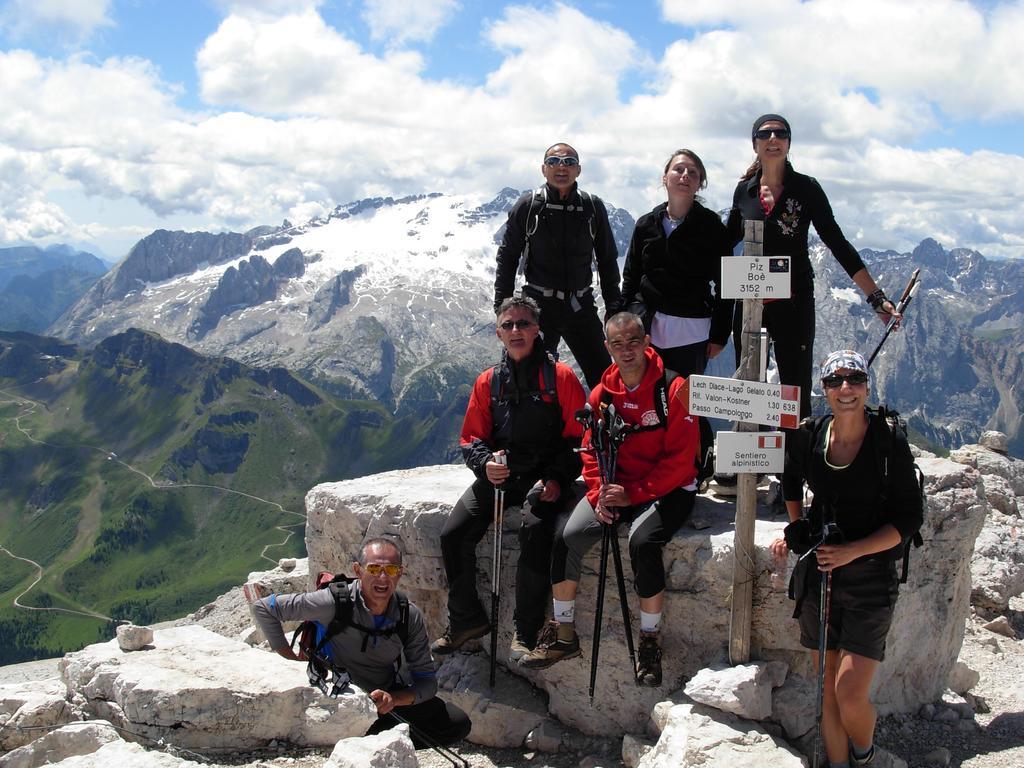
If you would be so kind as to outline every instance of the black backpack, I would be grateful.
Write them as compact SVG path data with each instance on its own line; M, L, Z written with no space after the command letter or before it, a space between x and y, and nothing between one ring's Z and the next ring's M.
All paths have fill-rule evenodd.
M348 586L355 580L344 575L335 575L328 572L320 572L315 583L317 589L328 589L334 598L336 614L326 627L320 622L311 620L303 621L292 634L291 648L300 659L308 661L308 672L311 683L322 689L321 681L326 680L330 672L338 672L341 665L335 663L330 646L330 639L352 625L365 634L361 650L365 651L370 637L389 637L396 633L404 645L408 638L409 600L402 592L395 593L399 608L399 620L395 625L382 629L362 626L352 621L353 603Z
M508 398L503 391L500 373L505 360L492 368L490 402L494 438L509 438L508 433L511 415ZM541 397L549 397L557 409L559 405L557 390L555 360L549 353L544 356L544 360L541 366L541 388L537 390L529 389L529 395L537 395Z
M654 402L658 423L651 425L633 425L629 431L637 432L650 431L658 429L667 429L669 402L668 390L675 379L679 378L679 373L665 368L662 377L655 383ZM714 466L713 447L714 437L708 420L702 417L698 417L698 422L700 433L700 441L695 463L697 470L697 485L699 489L701 484L714 474ZM601 402L605 404L612 404L612 395L606 390L602 388Z
M525 230L525 245L521 257L519 270L521 274L525 272L530 246L530 239L537 229L541 210L548 207L559 209L565 209L565 205L558 203L548 203L547 186L543 185L532 191L530 204L528 208ZM586 215L591 241L595 240L596 232L596 208L590 194L582 190L578 190L582 203L582 209Z
M888 409L882 404L876 409L868 408L868 414L880 416L886 427L884 431L876 426L872 418L869 428L869 435L877 461L877 469L883 480L882 497L879 504L884 504L891 489L891 480L889 472L889 458L892 454L894 441L898 430L909 443L906 422L902 419L897 411ZM811 425L811 439L807 442L804 467L809 466L814 445L818 443L818 436L830 416L807 417L803 422ZM911 545L917 548L923 545L922 534L918 530L903 546L900 583L907 583ZM926 498L924 490L924 474L915 460L911 465L917 477L923 511L927 509Z

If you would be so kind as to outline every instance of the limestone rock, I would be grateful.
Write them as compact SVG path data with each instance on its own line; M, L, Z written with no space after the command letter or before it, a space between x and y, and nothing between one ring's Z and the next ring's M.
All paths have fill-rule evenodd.
M323 768L418 768L419 762L411 739L408 724L402 724L372 736L352 737L338 741L329 758L324 764Z
M790 675L783 685L772 691L772 720L780 724L788 738L793 739L801 737L815 726L816 679L810 680L799 675Z
M979 440L980 445L989 449L1005 455L1008 453L1008 442L1007 435L1001 432L992 430L984 431Z
M588 694L590 655L592 650L599 546L585 557L575 617L584 655L535 672L513 665L500 678L498 694L516 676L522 676L548 694L548 712L567 726L591 735L608 736L642 732L653 707L704 667L727 661L733 570L734 502L700 495L694 514L702 529L684 526L664 548L667 589L662 625L664 685L661 690L636 686L626 648L620 605L611 570L604 608L599 668L593 704ZM974 467L944 459L922 458L919 462L926 474L928 505L922 534L927 545L912 552L909 583L902 588L874 698L881 712L911 711L940 697L962 641L971 593L969 564L974 544L990 506L983 493L982 474ZM446 589L438 537L453 504L474 479L469 469L455 465L404 470L314 487L306 496L309 571L346 569L366 536L389 535L401 539L407 555L402 587L424 612L431 635L437 636L446 623ZM798 628L784 590L772 588L770 573L776 569L767 547L782 532L783 522L770 520L767 508L756 522L751 650L752 658L784 661L793 672L813 679L809 652L800 646ZM519 511L507 508L503 541L502 598L498 620L501 667L511 637ZM485 711L486 675L480 674L459 689L475 722ZM484 603L490 591L490 533L478 547L477 586ZM638 608L635 595L630 589L629 605L635 639ZM784 582L796 558L791 558L778 582ZM1006 459L986 449L978 449L994 460ZM624 530L619 544L627 548Z
M627 734L623 737L622 746L622 761L626 768L637 768L640 762L654 747L655 742L639 737Z
M129 624L121 624L116 629L116 638L118 645L122 651L139 651L144 649L153 641L153 630L148 627Z
M438 684L441 697L454 703L465 711L473 722L468 739L474 743L494 747L521 747L526 741L528 736L546 720L547 714L542 697L535 689L523 680L499 669L494 690L489 688L489 660L486 655L457 653L447 657L438 671ZM538 744L532 748L544 749Z
M555 753L559 751L563 743L565 730L556 720L546 719L528 733L525 739L524 744L527 748L544 752Z
M755 723L725 712L693 703L684 703L672 705L657 745L638 762L638 768L687 768L694 765L703 768L762 768L767 765L776 768L803 768L805 760L783 742L772 737Z
M176 768L204 768L202 763L180 758L165 752L146 749L139 744L118 739L105 744L94 752L68 757L59 763L60 768Z
M276 739L304 746L333 745L339 737L362 735L376 718L374 705L359 688L332 700L307 684L304 665L247 646L193 625L155 631L152 649L144 653L124 653L114 641L90 646L61 660L60 669L68 693L82 697L87 715L105 719L154 739L165 738L176 746L206 750L259 748Z
M963 662L958 660L954 665L950 673L948 681L949 688L953 691L962 695L970 691L980 681L980 674Z
M73 756L92 754L108 743L122 740L116 730L107 721L88 721L90 722L73 723L48 732L26 745L0 756L0 768L31 768L59 762Z
M253 645L258 645L266 641L262 634L253 624L248 608L248 602L244 593L246 588L258 590L259 595L296 593L313 587L309 577L308 558L295 559L294 568L278 567L269 571L249 573L245 587L234 588L188 616L188 620L226 637ZM298 623L285 623L286 632L290 632Z
M66 698L64 685L57 677L46 680L4 685L0 685L0 727L0 752L23 746L39 736L39 732L18 730L19 727L52 726L62 725L80 719L80 713Z
M939 699L962 644L965 620L970 611L971 585L970 563L974 545L989 509L983 495L979 473L968 467L943 458L918 460L925 476L927 503L921 532L925 545L911 552L908 583L900 586L900 592L887 642L885 659L876 674L873 698L880 713L915 711L922 703Z
M1016 632L1006 616L999 616L994 619L984 624L983 628L990 631L1012 639L1016 639Z
M981 475L985 498L992 507L976 544L971 563L973 588L972 602L979 607L998 612L1005 611L1011 598L1024 592L1024 538L1021 534L1022 527L1021 518L1024 511L1024 463L978 445L969 445L950 452L951 459L975 468Z
M733 666L717 665L700 670L686 685L684 691L688 696L699 703L754 720L765 720L772 712L772 688L780 686L785 679L787 668L783 662L755 662Z

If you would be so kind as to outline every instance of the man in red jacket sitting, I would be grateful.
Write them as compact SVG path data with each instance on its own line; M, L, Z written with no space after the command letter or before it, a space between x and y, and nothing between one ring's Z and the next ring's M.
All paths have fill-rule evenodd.
M662 548L692 512L696 494L696 456L699 439L698 422L675 396L685 380L679 376L666 383L663 362L651 346L640 318L626 311L612 316L605 325L606 345L613 362L589 397L595 412L604 404L613 404L630 431L619 449L614 483L602 484L596 457L584 452L583 473L587 488L586 496L577 504L554 551L552 567L554 618L545 628L536 648L520 660L523 667L538 669L581 654L574 623L575 600L584 554L602 537L602 526L620 521L629 525L629 553L641 610L641 630L637 679L641 684L657 688L662 680L659 626L663 609L665 582ZM591 445L589 432L583 439L584 446Z
M504 298L497 310L496 332L504 348L500 364L481 372L474 385L462 427L460 442L464 459L478 477L455 505L441 533L441 552L449 585L448 604L449 629L430 647L434 655L451 654L469 640L496 630L480 602L476 587L476 547L492 523L495 486L504 489L506 507L522 504L523 520L519 535L520 551L516 576L515 632L509 658L516 662L534 646L544 621L550 578L552 544L558 521L564 522L575 502L574 485L582 464L577 453L583 429L573 416L585 403L585 393L570 367L552 360L539 340L540 308L531 297Z

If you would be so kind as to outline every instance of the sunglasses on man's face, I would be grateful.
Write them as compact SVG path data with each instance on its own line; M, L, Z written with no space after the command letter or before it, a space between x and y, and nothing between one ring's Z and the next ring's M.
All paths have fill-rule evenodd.
M547 156L544 161L545 165L553 167L561 165L568 167L574 167L580 164L578 158L570 156L563 157L557 156Z
M861 372L855 372L846 375L836 374L832 374L822 379L822 384L825 389L839 388L845 382L852 386L856 386L868 383L868 374Z
M364 566L364 569L367 574L373 577L379 576L383 573L390 577L394 578L400 575L402 571L402 565L392 564L369 563Z
M519 330L526 330L535 326L533 321L524 319L515 321L509 320L501 323L500 328L506 331Z
M780 129L773 128L771 129L760 129L754 132L755 138L761 140L767 140L774 134L775 137L780 140L788 140L791 136L790 130L786 129Z

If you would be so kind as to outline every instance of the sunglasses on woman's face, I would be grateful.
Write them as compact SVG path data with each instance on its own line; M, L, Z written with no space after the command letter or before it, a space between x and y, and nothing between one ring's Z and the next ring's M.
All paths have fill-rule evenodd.
M760 129L754 132L755 138L761 140L768 140L773 135L780 140L786 140L790 139L791 134L790 130L778 128L774 128L772 129Z
M838 374L832 374L822 379L822 384L825 389L839 388L845 382L852 386L856 386L868 383L868 374L861 372L855 372L846 375Z

